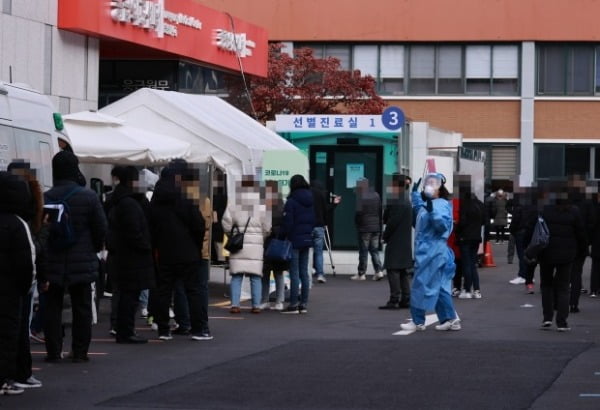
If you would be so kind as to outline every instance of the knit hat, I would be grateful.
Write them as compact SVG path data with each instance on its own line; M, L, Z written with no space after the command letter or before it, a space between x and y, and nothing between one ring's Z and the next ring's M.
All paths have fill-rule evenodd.
M79 162L78 158L72 152L66 151L61 151L55 155L52 160L52 165L53 177L55 181L60 180L70 180L78 182L81 173L78 166Z

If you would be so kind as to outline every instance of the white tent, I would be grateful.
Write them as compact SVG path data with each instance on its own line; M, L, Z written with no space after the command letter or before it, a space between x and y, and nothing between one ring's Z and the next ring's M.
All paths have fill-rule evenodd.
M125 120L95 112L86 111L63 116L65 127L69 136L73 150L83 163L106 163L139 164L149 165L160 163L165 163L174 158L188 158L191 152L191 145L184 141L131 126Z
M264 152L273 150L298 151L298 148L220 98L215 96L188 94L143 88L101 109L100 112L120 118L137 127L176 138L190 143L192 152L187 160L191 162L213 162L228 173L233 175L256 174L256 168L261 166Z

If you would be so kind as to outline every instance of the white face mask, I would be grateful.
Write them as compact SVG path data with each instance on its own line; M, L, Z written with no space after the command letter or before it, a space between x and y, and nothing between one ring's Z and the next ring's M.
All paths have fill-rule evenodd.
M436 190L433 186L429 185L426 185L424 188L424 193L428 198L432 198Z

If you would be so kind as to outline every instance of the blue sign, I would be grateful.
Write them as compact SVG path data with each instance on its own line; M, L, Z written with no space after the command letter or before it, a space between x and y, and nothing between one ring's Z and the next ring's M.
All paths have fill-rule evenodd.
M386 108L382 115L382 122L385 127L390 130L397 130L403 127L405 121L405 117L403 112L400 108L393 106Z

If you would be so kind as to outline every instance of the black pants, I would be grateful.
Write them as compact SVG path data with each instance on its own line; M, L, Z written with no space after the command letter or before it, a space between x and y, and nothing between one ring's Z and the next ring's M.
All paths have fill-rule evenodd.
M590 293L598 293L600 289L600 258L594 258L593 256L592 261L590 277Z
M31 303L33 295L34 294L30 293L22 299L20 320L19 324L18 347L16 361L16 370L13 379L19 382L25 382L32 374L32 359L30 347L30 340L29 321L31 309Z
M496 234L496 242L503 242L505 238L505 232L506 226L504 225L497 225L495 226Z
M453 288L460 289L458 290L462 289L463 276L462 267L462 260L458 258L455 258L455 274L453 278Z
M47 300L44 331L45 335L45 341L48 357L55 358L60 357L63 347L63 332L62 317L64 293L68 291L70 296L73 316L72 322L72 353L74 357L86 357L91 340L92 316L92 305L91 288L89 283L84 283L72 285L66 288L51 283L47 292Z
M117 325L119 309L119 304L120 292L118 287L116 283L112 283L112 294L110 302L111 303L110 324L110 329L117 331Z
M208 274L201 267L200 262L189 264L159 265L157 289L156 295L158 299L157 310L155 317L160 336L169 332L169 310L176 280L180 279L183 283L184 288L187 300L190 317L191 333L196 334L209 330L208 325Z
M408 273L406 269L387 269L387 274L388 282L390 290L390 303L410 303L410 288L409 277Z
M570 297L570 306L578 306L580 295L581 295L582 281L583 266L585 262L585 256L577 256L573 263L571 270L570 282L571 286Z
M540 268L543 315L544 321L552 321L554 316L554 310L556 310L556 325L559 327L566 327L569 310L569 286L572 263L562 264L549 264L541 263Z
M125 339L135 335L135 317L139 301L141 290L131 290L119 288L118 311L116 323L117 339Z
M18 293L16 289L9 289L7 285L0 294L0 383L4 383L5 380L13 378L16 372L17 366L17 357L19 334L19 327L21 316L21 310L22 298Z

